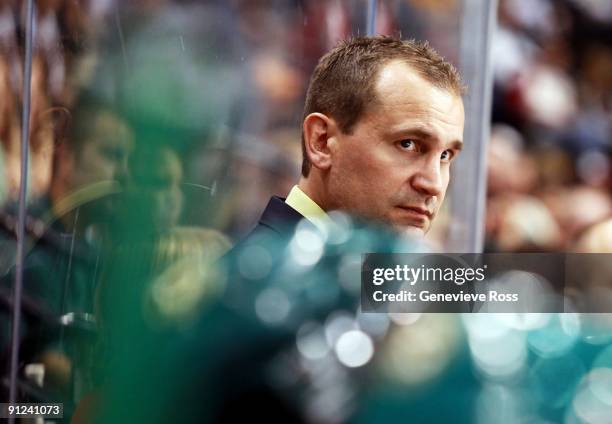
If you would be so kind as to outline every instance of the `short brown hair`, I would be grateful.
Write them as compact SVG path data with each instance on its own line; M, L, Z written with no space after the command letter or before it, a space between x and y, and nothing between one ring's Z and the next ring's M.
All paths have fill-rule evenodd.
M393 60L402 60L416 71L425 79L434 85L459 96L464 92L460 76L456 68L430 47L428 43L385 36L376 36L372 37L355 37L343 41L321 58L312 75L306 96L303 119L311 113L319 112L334 118L337 122L341 131L349 135L354 125L361 117L365 111L367 102L371 102L375 97L374 89L378 72L383 65ZM302 134L302 150L303 156L302 175L307 178L311 165L306 152L304 134Z

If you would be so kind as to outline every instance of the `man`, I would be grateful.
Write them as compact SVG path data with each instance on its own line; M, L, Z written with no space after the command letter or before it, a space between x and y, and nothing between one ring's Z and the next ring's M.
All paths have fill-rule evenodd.
M78 231L83 229L96 219L107 219L112 212L112 203L106 199L96 203L95 207L80 208L93 200L100 199L117 190L126 181L128 173L128 157L134 147L134 136L132 131L123 119L108 106L93 99L85 98L75 106L70 118L67 136L57 145L54 158L52 179L49 192L49 208L61 222L64 231L73 231L75 223ZM80 217L73 216L78 208ZM83 217L84 211L88 215ZM95 216L91 216L92 211Z
M93 309L94 271L105 229L113 213L114 201L112 194L118 191L128 175L128 157L134 143L132 131L121 117L108 106L94 99L88 97L80 100L71 112L66 134L59 142L54 153L53 172L48 197L29 212L44 225L45 233L26 258L26 272L25 285L35 294L40 289L45 293L42 297L54 313L81 312L91 313ZM33 277L29 282L27 276Z
M54 153L52 178L48 196L28 209L27 230L33 240L28 244L24 261L24 302L25 320L21 359L26 362L31 361L41 362L46 365L45 388L50 387L64 393L70 389L71 371L79 355L75 336L89 335L89 321L94 311L94 293L102 261L102 243L108 222L114 210L113 197L128 174L128 157L134 142L131 128L108 106L89 98L80 101L71 112L67 134L57 145ZM11 271L0 280L0 295L8 296L15 276ZM64 316L63 323L70 326L59 330L59 316ZM6 353L6 349L0 349L0 361ZM9 314L5 308L0 314ZM70 324L70 316L76 323Z
M176 401L187 406L177 413L186 421L234 422L255 416L267 422L348 421L358 402L364 375L336 361L339 345L327 339L327 330L340 315L349 328L369 331L350 318L356 303L354 291L334 281L346 271L345 254L364 238L355 230L344 244L320 261L300 260L317 248L311 233L286 249L285 238L304 217L316 227L331 219L326 212L341 210L394 227L402 233L424 235L441 204L448 184L450 164L462 146L463 116L460 81L456 71L427 46L386 37L373 37L348 40L323 57L315 70L307 95L303 124L304 162L301 179L285 199L272 197L254 233L221 260L220 272L227 271L221 300L204 307L198 321L173 349L159 349L146 356L157 355L155 361L145 362L136 354L124 363L134 364L116 385L109 413L124 411L126 406L142 421L160 422L176 416ZM366 346L355 343L353 352L368 350ZM136 403L126 392L143 396ZM324 409L331 409L330 416L323 418ZM381 236L375 242L387 245ZM145 383L133 376L145 376ZM145 365L164 363L167 367Z
M122 220L128 225L137 225L151 232L167 230L174 227L178 224L183 207L184 197L181 188L183 176L183 167L177 152L168 144L149 141L145 143L141 143L131 156L130 161L130 185L127 197L124 202L128 210L121 211ZM146 210L147 214L143 214L142 210ZM131 230L127 227L126 232Z
M99 247L102 230L112 215L114 206L111 194L118 191L128 175L128 158L134 143L132 131L121 117L110 107L93 98L83 96L71 111L66 132L60 136L54 152L52 177L48 195L29 205L26 226L34 244L27 244L24 282L27 295L39 296L50 310L58 314L69 312L92 312L93 282L88 280L82 290L75 286L79 272L78 262L81 257L93 255L94 262L99 254L94 252ZM13 212L7 208L7 214Z
M224 369L223 381L233 382L230 389L214 391L224 402L219 405L219 416L238 420L248 404L246 399L258 399L262 417L272 411L286 411L292 421L302 418L308 409L308 394L317 393L316 375L296 377L294 369L282 369L298 383L290 390L268 378L269 367L280 373L276 358L289 356L288 363L298 363L304 358L291 356L302 324L308 320L326 322L341 311L351 311L355 304L354 292L337 283L337 276L345 272L338 259L355 249L372 231L353 230L344 244L324 252L317 250L316 229L333 224L328 212L339 210L390 227L400 233L420 237L428 231L443 201L449 180L450 165L461 149L464 118L460 79L456 70L425 44L385 37L360 37L344 41L322 58L313 73L306 97L303 121L303 162L301 179L284 200L273 196L254 231L227 255L227 285L223 302L242 320L234 334L240 333L240 348L231 347L243 355L233 357L223 351L228 363L215 368ZM359 395L360 385L357 376L348 372L337 378L337 388L348 398ZM395 236L378 231L367 247L373 251L386 249ZM305 236L289 240L295 228L305 218ZM259 325L264 336L259 339L248 333ZM338 400L336 409L350 411L351 407ZM288 402L286 392L300 393ZM245 378L244 369L257 370ZM317 261L317 253L325 255ZM270 322L277 327L266 327Z
M327 211L341 210L362 218L386 224L401 233L422 237L429 229L443 201L449 181L450 165L461 149L464 123L464 112L460 77L456 69L426 44L380 36L376 37L358 37L345 41L321 58L312 76L305 103L302 140L303 162L301 178L285 200L275 197L271 199L255 231L283 233L282 225L295 225L303 216L317 226L328 220Z

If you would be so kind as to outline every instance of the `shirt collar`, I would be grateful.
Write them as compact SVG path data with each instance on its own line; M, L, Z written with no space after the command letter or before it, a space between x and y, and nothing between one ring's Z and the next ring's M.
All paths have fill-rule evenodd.
M298 212L308 220L314 224L317 228L323 232L327 232L326 228L334 223L324 210L296 185L291 190L286 198L285 203Z

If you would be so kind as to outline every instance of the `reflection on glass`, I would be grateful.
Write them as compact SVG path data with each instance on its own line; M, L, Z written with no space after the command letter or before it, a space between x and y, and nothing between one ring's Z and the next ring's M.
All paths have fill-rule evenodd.
M609 315L503 315L364 314L359 311L361 253L377 251L412 251L423 247L335 211L318 230L305 221L286 240L258 240L238 251L230 248L252 230L271 195L286 196L299 177L302 164L301 133L305 90L318 59L341 39L367 32L368 7L375 3L375 33L426 40L451 63L459 64L464 1L392 0L256 0L206 1L176 0L100 1L38 0L33 58L30 158L19 397L22 402L63 401L66 419L82 422L172 422L179 418L206 421L229 421L261 415L269 421L355 422L396 421L514 422L529 419L556 422L565 417L602 422L608 417L611 327ZM612 206L609 150L611 49L597 35L610 33L611 11L590 1L499 1L499 26L493 35L494 100L488 158L486 241L488 251L557 251L608 252ZM15 250L24 50L24 2L0 1L0 363L7 365L12 284L15 277ZM444 249L454 210L443 208L426 242L429 249ZM595 297L607 296L606 280ZM8 388L3 380L0 393L4 398ZM467 192L475 182L462 180Z

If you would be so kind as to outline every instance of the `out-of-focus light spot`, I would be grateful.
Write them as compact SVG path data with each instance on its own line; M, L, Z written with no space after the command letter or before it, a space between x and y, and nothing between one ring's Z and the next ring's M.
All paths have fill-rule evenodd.
M412 321L417 319L422 313L426 311L428 307L428 303L419 301L420 302L388 302L387 311L394 321L395 322L400 325L410 325ZM409 292L413 289L409 282L403 282L397 292L404 291Z
M543 407L551 409L557 409L566 406L571 400L575 390L579 382L586 372L586 368L578 357L574 355L570 355L560 358L544 359L540 359L534 364L529 373L529 380L533 388L533 392L537 397Z
M353 368L362 366L369 362L373 355L374 351L374 346L370 336L359 330L351 330L341 335L335 345L335 352L340 362L345 366Z
M262 291L257 297L255 303L255 310L259 319L269 324L277 324L285 320L290 312L291 306L289 299L283 291L273 288L269 288Z
M324 240L322 234L315 229L305 225L298 225L294 236L289 245L289 250L294 261L299 265L307 267L316 264L322 256L324 251Z
M331 314L327 319L325 325L325 336L327 341L330 346L334 346L341 335L346 332L357 329L357 324L352 314L342 311Z
M544 313L508 313L499 315L499 320L504 323L510 328L520 330L525 330L527 331L541 328L547 325L550 319L550 314Z
M389 319L386 314L376 313L365 313L359 312L357 315L357 321L358 327L367 333L377 338L382 338L386 334L389 327Z
M389 317L395 324L404 326L413 324L421 317L422 313L388 313Z
M572 403L573 412L580 422L585 422L591 424L609 424L612 416L612 404L604 402L593 390L594 387L602 387L609 386L610 376L608 372L601 368L597 368L588 373L583 379L577 390Z
M217 267L202 259L200 254L183 258L170 266L155 279L150 286L148 295L145 301L144 315L150 326L160 324L159 319L166 320L184 320L188 318L192 318L202 304L204 300L210 299L217 295L223 285L225 276Z
M591 389L597 397L608 405L612 405L612 345L602 350L595 359L593 363L593 370L598 370L598 374L601 377L591 382ZM607 378L603 377L607 376Z
M581 335L584 342L595 345L602 345L612 342L612 314L589 314L585 313L580 315L582 327Z
M475 337L470 334L469 341L469 345L475 364L479 370L489 377L494 378L505 378L512 377L522 370L525 364L527 356L526 341L525 333L515 330L511 330L499 338L483 339Z
M352 227L352 221L350 217L345 213L338 211L332 211L328 213L329 218L333 221L334 225L330 225L330 230L328 236L327 242L332 245L339 245L344 243L348 241L351 235Z
M240 253L237 264L238 270L243 277L247 279L257 280L266 277L269 273L273 263L271 254L265 247L256 244L245 247Z
M331 224L325 224L318 226L313 226L312 222L306 219L302 219L296 226L296 235L302 231L313 232L317 235L321 243L322 244L326 244L328 240Z
M443 372L454 357L460 345L462 331L454 315L446 314L426 314L409 326L392 327L385 344L379 362L386 377L401 384L412 385L423 384L437 377Z
M540 312L545 311L549 308L553 301L557 301L556 296L549 282L541 276L533 273L523 271L512 270L503 273L490 280L487 285L488 290L497 292L500 295L506 294L507 295L518 294L518 302L499 302L491 300L483 303L479 308L479 312L484 312L493 313L497 312L512 313L522 313L526 315L527 312ZM513 328L520 328L524 329L533 328L544 324L537 321L537 318L533 313L529 320L522 323L524 327L520 327L521 323L520 319Z
M502 314L465 314L461 317L470 338L475 339L484 340L497 339L502 337L510 331L509 327L503 320Z
M574 408L571 406L566 409L566 412L563 418L563 423L566 424L582 424L584 423L580 420L579 420L575 413Z
M549 358L561 356L571 350L580 336L580 321L577 314L569 313L565 314L555 314L550 317L546 326L539 328L528 333L527 338L529 346L538 356L545 358Z
M475 410L475 422L479 424L488 424L492 423L501 424L512 424L522 422L532 422L524 419L529 415L529 411L526 410L526 406L517 392L507 387L489 384L484 386L479 395L476 401Z
M312 360L320 359L326 356L330 351L330 347L327 343L323 328L320 324L313 322L307 322L300 327L297 333L296 340L297 348L300 354L307 359Z
M338 267L338 273L337 278L340 285L350 293L357 295L360 293L361 287L361 275L362 259L360 254L344 254Z
M592 377L589 382L592 393L601 401L610 407L610 412L612 417L612 368L595 368L591 371Z

